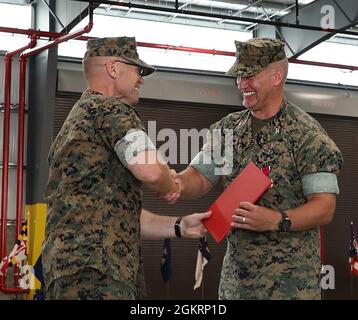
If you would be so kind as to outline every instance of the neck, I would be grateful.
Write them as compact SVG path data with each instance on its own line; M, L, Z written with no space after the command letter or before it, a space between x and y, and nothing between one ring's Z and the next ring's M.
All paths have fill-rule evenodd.
M114 88L111 82L106 78L97 76L98 77L91 77L91 78L87 80L88 89L99 92L105 96L115 96L115 93Z
M114 94L113 90L110 90L110 88L106 87L90 85L88 85L87 89L95 91L100 93L105 96L114 96Z
M274 97L270 97L270 101L263 107L258 110L251 110L251 114L256 118L262 120L266 120L271 118L276 115L279 111L282 103L284 99L284 97L283 93Z
M115 90L112 86L108 85L109 86L105 87L101 85L96 85L92 83L88 83L88 85L87 89L101 93L103 96L108 97L115 97L119 99L120 101L133 107L135 106L135 103L132 102L127 100L124 96L115 91Z

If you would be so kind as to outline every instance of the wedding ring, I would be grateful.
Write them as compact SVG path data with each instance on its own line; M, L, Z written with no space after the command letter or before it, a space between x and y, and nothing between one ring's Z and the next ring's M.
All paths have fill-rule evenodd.
M242 219L242 223L245 223L246 219L246 217L243 217Z

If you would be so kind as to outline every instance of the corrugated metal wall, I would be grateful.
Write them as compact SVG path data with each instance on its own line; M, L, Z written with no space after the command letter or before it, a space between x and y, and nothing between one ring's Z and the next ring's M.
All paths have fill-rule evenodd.
M350 235L350 223L352 220L355 224L356 235L358 231L358 196L357 192L358 170L357 162L358 156L358 119L354 118L342 117L323 115L313 115L324 127L340 149L343 154L344 160L344 165L339 177L339 181L340 193L337 198L337 208L333 222L324 228L324 233L325 245L324 249L325 253L325 264L332 265L335 270L335 290L327 290L323 292L325 298L340 299L358 299L358 277L351 275L348 263Z

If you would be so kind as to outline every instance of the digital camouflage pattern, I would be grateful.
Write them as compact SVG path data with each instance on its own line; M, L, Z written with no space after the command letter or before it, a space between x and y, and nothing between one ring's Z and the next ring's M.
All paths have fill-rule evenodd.
M285 49L285 43L279 39L263 38L254 38L247 41L248 42L235 41L236 51L236 61L226 74L227 75L237 77L250 77L255 75L265 68L271 63L279 61L286 58Z
M95 269L89 268L85 268L78 273L71 275L59 278L52 282L46 293L46 299L51 300L134 300L135 298L133 290L124 283L118 280L115 280L109 277Z
M320 172L326 172L338 174L343 162L342 155L337 147L317 121L300 109L286 100L282 105L280 111L263 127L253 137L251 127L252 118L249 110L233 113L213 125L211 129L232 129L234 138L233 169L231 174L223 177L225 187L252 161L260 168L270 166L271 170L269 176L273 182L272 188L264 194L257 204L268 208L288 210L303 205L306 201L303 194L301 178L305 175ZM320 241L319 228L299 232L293 231L288 233L270 232L256 232L233 229L228 236L228 243L223 265L219 290L219 299L320 299Z
M78 102L74 105L50 150L49 157L49 178L46 191L46 198L48 206L45 239L42 255L45 279L47 289L55 279L74 274L85 268L94 268L116 280L121 281L133 290L133 295L137 296L139 288L143 283L143 271L141 263L140 218L142 203L142 184L120 162L114 149L115 144L125 136L128 130L133 129L145 130L139 116L131 106L123 103L117 97L106 97L97 92L86 90Z
M105 56L118 57L123 58L126 60L144 68L144 72L143 77L151 74L155 71L154 67L146 63L140 59L137 50L135 37L109 37L107 38L102 38L92 39L87 41L87 50L85 53L84 58L92 57Z

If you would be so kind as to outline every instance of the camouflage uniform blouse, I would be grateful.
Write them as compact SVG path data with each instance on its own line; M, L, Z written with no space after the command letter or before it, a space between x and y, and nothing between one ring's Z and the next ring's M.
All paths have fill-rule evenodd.
M232 129L234 142L233 159L233 172L223 178L225 188L251 160L260 168L269 166L271 170L270 177L273 181L273 186L256 204L269 208L286 210L298 207L306 202L302 182L302 177L315 173L321 172L337 174L342 166L342 157L340 151L316 120L289 102L285 101L280 110L262 129L253 136L251 130L251 116L249 110L230 114L215 124L211 128ZM223 263L219 292L219 299L320 299L320 245L319 228L301 232L293 231L288 233L268 232L255 232L235 229L227 236L228 244ZM200 166L194 166L201 171Z
M141 184L119 160L115 151L115 144L121 140L129 129L145 130L139 116L132 107L121 102L116 97L106 97L96 92L87 90L73 107L51 148L49 155L50 173L46 193L48 206L46 228L46 237L43 249L43 262L47 288L56 278L77 273L84 267L92 267L124 283L136 292L139 279L143 280L141 271L140 216L142 201Z

